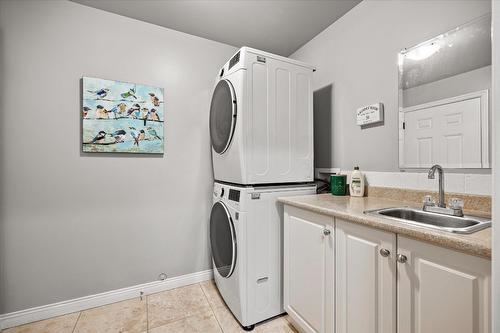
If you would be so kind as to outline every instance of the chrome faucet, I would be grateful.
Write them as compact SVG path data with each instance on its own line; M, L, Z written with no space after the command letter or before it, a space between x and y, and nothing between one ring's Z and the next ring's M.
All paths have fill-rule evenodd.
M435 179L435 174L436 170L438 171L439 183L439 201L437 206L430 195L425 196L423 210L429 212L448 215L459 216L463 216L463 200L456 198L451 199L449 208L446 207L445 199L444 184L444 172L441 166L436 164L431 167L428 172L428 179Z
M435 179L435 174L436 170L438 171L439 181L439 199L438 206L444 208L446 207L445 201L444 184L444 175L443 168L439 165L436 164L431 167L428 172L428 179Z

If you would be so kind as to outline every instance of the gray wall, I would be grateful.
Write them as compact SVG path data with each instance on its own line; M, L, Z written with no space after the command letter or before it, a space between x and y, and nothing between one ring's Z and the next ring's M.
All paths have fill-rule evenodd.
M439 80L403 90L402 103L404 107L407 107L444 99L460 95L487 89L491 91L491 66L486 66L484 67Z
M365 0L293 54L291 57L318 66L314 76L314 89L318 90L328 86L333 86L331 103L326 102L322 105L316 104L316 108L331 108L332 140L331 151L333 164L330 166L349 169L358 164L363 170L378 171L398 171L398 87L397 54L403 48L415 45L468 21L491 11L491 1L369 1ZM362 129L355 124L355 112L358 107L381 101L385 104L385 125ZM316 141L316 145L324 143Z
M0 160L0 270L0 314L156 280L159 273L166 272L170 277L210 269L207 222L211 204L212 175L208 126L208 114L211 91L218 69L237 50L233 47L65 1L0 1ZM164 87L166 104L165 153L164 157L80 154L80 77L88 76L135 82Z

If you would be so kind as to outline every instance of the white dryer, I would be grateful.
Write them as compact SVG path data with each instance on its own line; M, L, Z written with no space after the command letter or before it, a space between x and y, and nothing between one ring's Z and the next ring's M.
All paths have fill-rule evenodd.
M214 272L214 280L224 300L234 315L245 329L252 329L254 324L283 313L282 276L282 254L283 205L277 202L278 197L305 195L315 194L316 189L315 184L286 186L247 187L230 185L216 182L214 186L213 199L213 205L210 218L210 240Z
M313 118L312 79L313 67L304 63L244 46L226 63L219 73L210 106L210 129L214 175L215 180L237 184L267 184L313 182Z

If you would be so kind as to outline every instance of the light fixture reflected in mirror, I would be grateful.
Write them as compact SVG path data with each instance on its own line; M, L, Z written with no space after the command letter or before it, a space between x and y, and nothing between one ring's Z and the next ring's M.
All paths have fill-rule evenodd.
M437 52L438 52L441 47L437 41L427 44L425 44L411 50L407 53L406 52L406 57L411 60L418 61L428 58Z

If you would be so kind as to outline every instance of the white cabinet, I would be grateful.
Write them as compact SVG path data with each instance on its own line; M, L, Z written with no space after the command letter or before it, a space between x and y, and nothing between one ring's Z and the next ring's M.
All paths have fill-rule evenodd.
M404 237L337 218L330 217L285 205L284 232L284 308L301 332L372 333L491 333L491 261Z
M300 329L305 332L323 332L334 333L334 283L333 279L334 273L334 237L333 218L288 206L285 206L284 221L284 304L285 310Z
M433 333L451 332L456 333L485 333L491 331L490 322L491 261L398 236L398 254L406 256L397 264L398 276L397 286L398 290L398 333L416 333L420 332Z
M396 234L382 231L349 222L336 219L336 305L336 332L363 333L396 333Z

